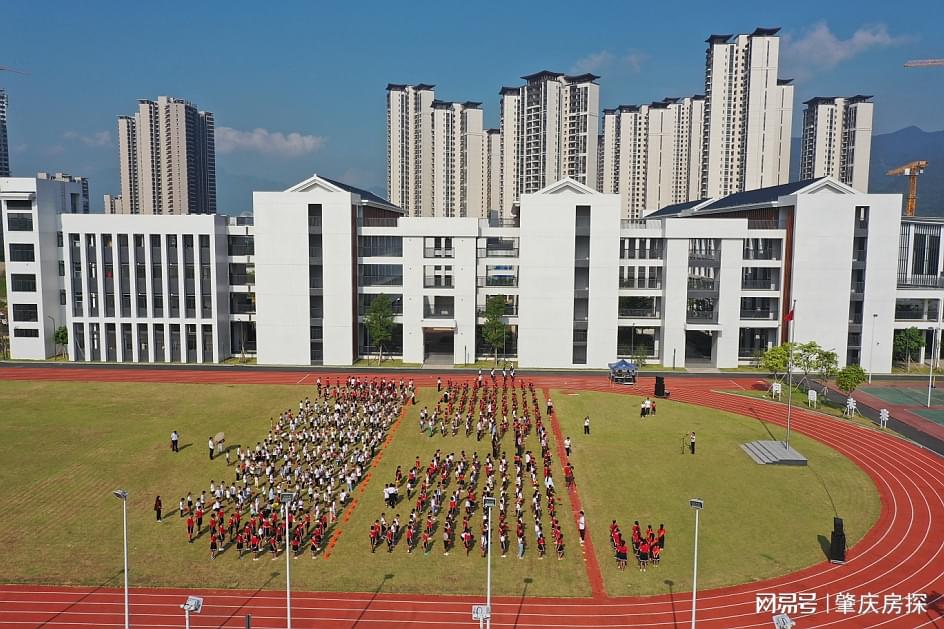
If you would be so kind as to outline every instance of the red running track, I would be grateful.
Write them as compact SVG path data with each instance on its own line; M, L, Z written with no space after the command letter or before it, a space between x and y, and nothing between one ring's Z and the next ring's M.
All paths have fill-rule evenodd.
M702 592L698 596L698 626L710 629L771 627L771 613L756 613L755 593L816 593L817 613L793 616L798 628L827 627L841 629L874 627L893 628L944 627L944 459L897 438L795 407L793 429L829 445L855 462L870 476L880 493L882 507L878 523L850 552L846 565L835 565L824 562L795 573L755 583ZM416 626L433 629L471 625L470 604L482 598L358 593L297 593L293 593L293 627L325 629ZM690 595L572 599L540 599L523 596L494 599L493 627L688 627L691 612ZM122 627L121 590L10 585L0 587L0 627ZM0 368L0 379L217 383L314 384L316 377L336 377L326 373L48 368ZM205 612L192 617L192 627L242 627L246 613L253 616L253 628L285 628L284 593L204 590ZM673 399L716 408L783 426L782 406L715 391L740 387L736 381L722 378L683 378L669 383ZM133 627L182 627L180 604L193 591L134 589L130 597ZM839 593L878 595L879 610L886 594L924 593L928 598L925 614L842 614L834 610L834 596ZM648 387L611 387L603 376L528 376L539 387L649 393ZM434 384L437 373L403 374L424 385Z

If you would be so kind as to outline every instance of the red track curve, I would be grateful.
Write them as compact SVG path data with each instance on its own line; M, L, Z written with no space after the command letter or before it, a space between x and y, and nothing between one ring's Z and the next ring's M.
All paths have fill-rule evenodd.
M819 612L799 617L798 627L891 628L944 627L944 460L916 446L889 435L797 408L793 409L793 429L830 446L858 464L874 481L883 504L878 522L852 550L845 565L821 563L795 573L760 582L701 592L698 597L698 626L713 629L771 626L770 614L755 612L755 592L816 592ZM434 628L475 625L470 619L470 605L482 597L463 597L297 592L293 594L293 626L301 628L405 627L412 626ZM690 597L680 592L674 596L561 599L498 597L493 602L494 627L687 627L691 612ZM122 592L115 589L71 588L24 585L0 586L0 627L122 627ZM272 371L247 372L128 369L0 368L0 379L203 383L314 384L315 374ZM190 619L193 627L243 627L243 615L253 615L253 627L274 628L285 626L284 593L205 590L206 605L203 613ZM720 393L714 389L738 386L723 378L683 379L672 382L673 399L703 405L783 425L782 406ZM928 611L923 615L845 614L824 610L824 596L843 592L879 595L892 594L927 593ZM132 625L138 627L182 627L180 604L193 591L134 589L131 596ZM626 387L612 388L602 376L527 376L537 387L626 391ZM403 374L424 385L434 384L437 373Z

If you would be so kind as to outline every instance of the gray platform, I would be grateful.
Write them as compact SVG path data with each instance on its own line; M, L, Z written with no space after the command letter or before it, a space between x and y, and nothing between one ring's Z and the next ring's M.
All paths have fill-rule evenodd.
M768 441L755 441L742 444L741 447L756 463L761 464L797 465L804 466L808 464L808 459L791 447L785 448L782 441Z

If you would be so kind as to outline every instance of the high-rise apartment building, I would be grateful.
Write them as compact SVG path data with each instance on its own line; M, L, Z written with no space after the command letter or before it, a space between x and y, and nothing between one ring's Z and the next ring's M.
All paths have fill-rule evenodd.
M857 95L852 97L816 97L805 102L801 144L800 179L809 179L825 176L831 176L862 192L868 192L868 185L873 114L873 104L870 96Z
M480 103L472 102L462 103L434 100L431 106L432 126L431 154L432 158L432 200L429 215L447 217L487 217L484 195L484 185L485 181L483 167L484 145L483 114Z
M501 211L507 216L522 194L532 193L567 177L593 187L597 182L599 106L599 87L594 74L568 75L547 70L522 77L527 83L519 87L504 87L501 91Z
M485 129L483 161L484 184L483 188L484 200L484 208L487 213L500 208L501 160L501 136L500 129Z
M435 99L433 85L425 84L410 85L398 84L387 84L387 196L390 202L414 216L431 215L432 197L432 104Z
M483 127L483 114L480 103L435 100L433 84L387 84L387 191L389 200L412 216L436 216L440 217L485 216L488 210L485 189L485 135Z
M644 211L699 198L700 191L703 123L704 119L704 96L694 96L683 98L669 98L647 105L625 105L615 109L604 110L604 117L598 183L600 191L620 195L622 217L639 219Z
M4 90L0 89L0 176L6 177L10 176L10 166L7 127L7 112L8 104L7 95Z
M191 102L162 96L157 101L140 100L138 110L133 116L119 116L118 121L119 157L121 188L120 202L116 205L112 199L106 201L106 211L110 206L128 214L199 214L216 213L215 135L213 113L199 111Z
M705 118L700 197L705 198L780 184L788 181L793 101L793 87L789 81L778 78L779 52L778 28L757 28L753 33L737 35L711 35L708 40L705 87Z

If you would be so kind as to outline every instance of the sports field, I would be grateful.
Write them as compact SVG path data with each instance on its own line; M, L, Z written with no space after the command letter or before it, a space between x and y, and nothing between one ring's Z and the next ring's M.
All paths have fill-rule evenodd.
M894 405L911 406L927 406L927 382L922 386L917 387L901 386L862 386L859 390ZM932 388L931 406L944 406L944 390Z
M571 458L608 594L612 596L691 591L694 514L687 503L690 498L702 498L706 504L700 515L699 566L699 589L753 581L789 572L824 560L834 514L844 517L848 546L859 540L876 521L881 506L869 477L846 458L826 446L794 433L790 443L810 459L808 467L758 466L738 447L742 442L783 437L782 429L716 410L658 399L656 416L639 418L639 397L592 392L566 393L554 391L552 395L564 433L575 442ZM661 566L644 574L635 569L617 571L608 540L608 526L616 518L626 537L635 519L643 527L665 525L667 536ZM696 432L696 454L691 456L682 439L692 431ZM581 434L584 416L591 416L591 436Z
M7 539L2 579L7 582L118 584L121 566L121 507L110 491L122 486L130 492L131 582L138 586L280 588L284 561L238 561L230 550L211 563L205 539L187 545L185 527L175 512L178 497L233 475L222 460L208 461L206 437L225 430L228 444L253 444L264 436L271 416L298 403L311 387L104 383L0 382L0 456L5 463L0 470L0 517ZM692 516L686 501L695 494L707 501L702 520L700 588L731 584L779 574L823 560L818 535L827 535L834 512L844 516L851 545L877 518L878 501L871 483L858 468L828 448L798 436L794 442L812 460L809 469L763 468L752 463L736 446L744 440L769 437L761 423L706 409L660 401L658 417L639 421L637 400L623 395L584 393L575 396L553 393L564 432L573 438L578 484L609 595L648 593L689 588ZM472 437L426 437L417 430L417 410L433 399L435 391L423 390L416 408L409 408L367 486L349 520L340 522L338 540L328 560L305 557L293 562L293 586L306 590L463 593L480 592L485 578L485 561L460 551L407 555L404 549L370 555L366 538L368 526L383 508L381 490L399 465L406 469L417 455L426 463L436 449L486 452ZM530 551L524 560L493 558L495 593L520 596L587 595L590 591L566 492L559 491L558 511L567 544L566 560L539 559ZM634 518L643 525L665 523L669 534L662 566L646 574L616 572L608 552L607 523L616 517L627 533ZM697 431L699 453L694 457L679 453L682 433ZM165 523L156 524L151 507L157 493L165 500ZM591 414L594 435L584 441L579 427L584 415ZM169 452L169 433L180 430L182 452ZM554 447L555 478L562 487L559 458Z

